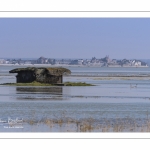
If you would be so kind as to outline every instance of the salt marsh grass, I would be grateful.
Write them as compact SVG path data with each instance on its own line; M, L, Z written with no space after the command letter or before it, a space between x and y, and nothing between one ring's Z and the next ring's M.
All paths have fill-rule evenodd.
M102 121L100 120L95 120L91 118L83 119L78 120L69 118L65 117L67 118L49 119L47 119L40 122L36 122L35 120L28 120L27 123L28 125L33 127L34 125L37 129L38 128L37 125L41 126L48 126L51 130L46 131L48 132L52 132L50 131L52 130L56 132L150 132L150 119L146 120L143 123L139 124L136 119L126 118L125 120L123 119L115 119L112 121L110 121L106 119Z

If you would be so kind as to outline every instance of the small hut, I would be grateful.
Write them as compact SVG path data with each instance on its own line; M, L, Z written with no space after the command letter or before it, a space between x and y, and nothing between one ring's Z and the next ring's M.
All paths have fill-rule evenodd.
M65 74L69 74L72 72L68 69L64 68L46 68L42 67L40 68L32 67L29 67L25 68L20 68L14 69L8 72L11 73L18 73L16 77L17 81L17 83L29 83L35 81L42 83L57 84L61 84L63 81L63 75Z

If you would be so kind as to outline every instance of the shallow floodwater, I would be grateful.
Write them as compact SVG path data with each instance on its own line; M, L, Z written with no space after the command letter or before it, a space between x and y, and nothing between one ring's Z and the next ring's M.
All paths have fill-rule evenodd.
M134 131L136 132L145 130L148 131L150 107L150 79L147 77L127 79L117 78L100 78L102 75L95 75L96 70L99 74L103 74L107 72L107 76L109 76L113 73L120 74L126 77L129 73L136 75L141 74L149 76L150 68L110 68L68 67L72 72L72 76L65 76L63 80L65 81L80 82L87 82L95 85L96 86L76 87L62 87L58 86L50 87L24 87L8 86L0 85L0 131L3 132L70 132L103 132L120 131L129 132ZM15 74L9 74L8 71L16 67L0 66L0 83L5 83L16 82ZM124 124L124 129L116 130L115 126L120 124ZM86 71L86 76L83 75Z

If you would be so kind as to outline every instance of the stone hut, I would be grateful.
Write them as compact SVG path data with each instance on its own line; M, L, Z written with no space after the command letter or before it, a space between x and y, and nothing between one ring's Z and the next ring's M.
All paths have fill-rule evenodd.
M68 69L64 68L46 68L42 67L40 68L32 67L29 67L25 68L20 68L14 69L8 72L11 73L18 73L16 77L17 81L17 83L29 83L35 81L42 83L56 84L60 84L63 83L63 75L65 74L69 74L72 72Z

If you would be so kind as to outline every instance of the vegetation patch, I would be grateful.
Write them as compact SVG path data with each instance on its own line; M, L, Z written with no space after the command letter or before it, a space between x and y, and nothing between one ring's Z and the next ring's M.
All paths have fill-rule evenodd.
M52 84L41 83L39 82L33 81L35 82L27 83L8 83L0 84L0 85L4 85L15 86L52 86Z
M66 82L65 81L64 86L94 86L94 85L83 82Z
M0 84L1 85L17 86L94 86L92 84L88 84L84 82L66 82L63 84L54 84L42 83L34 81L35 82L27 83L6 83Z

